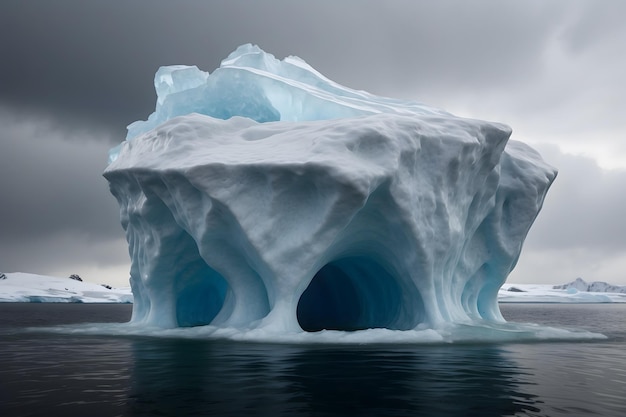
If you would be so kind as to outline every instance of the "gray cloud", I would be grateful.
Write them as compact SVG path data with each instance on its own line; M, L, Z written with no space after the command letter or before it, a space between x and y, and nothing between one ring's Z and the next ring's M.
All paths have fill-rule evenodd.
M0 270L8 272L21 271L48 274L58 273L64 276L89 270L99 281L105 281L105 272L114 270L116 275L107 278L119 285L124 285L127 274L121 274L118 269L127 270L129 261L122 228L119 223L118 208L101 173L106 165L107 143L106 135L95 130L65 129L55 121L42 115L26 115L0 108L0 153L2 157L0 168Z
M0 111L0 150L3 156L0 166L0 188L3 198L0 207L0 228L5 239L20 237L39 237L60 231L72 231L91 234L106 238L119 235L121 230L116 213L116 205L101 174L106 166L107 140L99 139L102 134L96 131L79 131L63 130L51 122L37 118Z
M499 0L419 2L404 0L384 2L370 0L305 2L294 0L186 2L152 0L92 2L73 0L19 2L11 0L0 3L0 48L2 55L0 81L0 270L61 271L69 263L93 270L127 263L116 203L101 176L108 148L124 137L126 124L146 117L154 108L153 74L160 65L193 64L211 72L238 44L253 42L280 58L297 54L321 72L341 84L387 96L413 98L464 115L510 123L514 129L514 137L540 146L548 161L560 168L559 176L531 233L516 278L538 277L542 267L548 281L557 269L563 274L591 268L599 274L616 277L624 255L624 171L605 171L588 158L569 156L545 143L594 156L626 157L625 93L622 79L626 69L626 27L619 21L626 11L626 2L579 0L504 2Z
M626 254L626 223L620 220L626 210L626 193L622 192L626 184L626 170L602 170L595 161L589 158L564 154L553 148L541 147L543 157L559 168L559 175L549 193L543 209L527 242L531 246L537 250L561 248L566 249L575 249L594 248L607 254L622 252Z
M538 2L421 2L399 1L384 4L376 1L316 2L271 1L267 2L186 2L184 6L168 1L146 1L98 3L62 0L57 2L9 2L0 25L0 40L7 65L0 67L0 79L7 80L0 87L0 95L13 102L65 112L67 117L83 117L100 123L127 123L147 115L153 106L152 77L158 66L176 63L195 64L212 71L228 53L241 43L253 42L280 56L298 54L331 78L347 85L397 96L420 91L427 98L446 91L496 89L503 84L528 84L539 70L537 56L541 55L544 40L558 27L555 23L568 9Z
M544 206L528 236L520 260L509 281L535 283L539 282L560 283L568 282L579 276L591 281L600 280L626 284L626 223L621 220L626 211L626 195L623 191L626 183L626 170L602 170L592 158L563 154L556 146L539 146L544 159L559 168L559 175L548 193Z
M577 54L581 54L587 51L592 51L598 47L602 48L606 44L610 45L615 39L623 39L626 34L626 29L623 24L623 13L626 12L626 4L619 0L609 0L600 2L589 1L585 2L579 2L572 19L564 28L561 38L567 45L572 53Z

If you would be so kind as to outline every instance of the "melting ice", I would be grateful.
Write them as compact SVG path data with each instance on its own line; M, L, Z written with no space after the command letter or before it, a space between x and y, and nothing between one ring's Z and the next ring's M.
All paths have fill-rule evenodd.
M508 139L512 131L503 124L460 118L420 103L379 97L335 84L295 56L277 60L254 45L239 46L211 75L191 66L160 67L155 77L158 104L147 120L130 124L126 141L111 151L110 164L104 174L119 205L131 257L131 282L134 298L132 328L162 329L163 334L180 334L187 327L201 326L195 334L268 340L381 341L490 338L494 334L540 334L534 329L506 324L497 305L498 291L515 265L527 234L557 173L531 147Z

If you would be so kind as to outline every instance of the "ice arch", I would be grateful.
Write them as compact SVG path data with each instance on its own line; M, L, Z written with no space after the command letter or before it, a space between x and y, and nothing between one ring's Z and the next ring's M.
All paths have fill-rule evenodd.
M299 325L306 331L331 330L357 330L371 328L387 328L397 330L406 330L414 328L424 319L423 301L416 290L410 291L404 288L398 278L393 276L371 257L363 256L353 256L336 260L327 264L318 271L298 302L297 313Z
M294 334L304 330L384 328L398 330L436 328L449 323L502 322L497 303L497 291L517 262L524 240L557 173L532 148L509 139L511 130L502 124L460 118L419 103L378 97L335 84L295 57L281 61L253 46L246 45L233 52L211 76L193 67L163 67L154 79L158 97L156 110L147 121L132 123L127 140L110 152L110 164L104 173L118 202L131 256L131 283L135 298L132 323L164 327L208 325L222 329L253 329Z

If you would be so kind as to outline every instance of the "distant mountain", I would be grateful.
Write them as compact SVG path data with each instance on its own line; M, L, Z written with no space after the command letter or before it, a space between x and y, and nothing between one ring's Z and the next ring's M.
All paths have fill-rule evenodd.
M566 284L558 285L553 286L554 289L576 289L577 291L592 292L617 293L626 294L626 286L618 286L609 284L605 282L597 281L590 283L588 283L581 278L577 278L577 279L571 282Z

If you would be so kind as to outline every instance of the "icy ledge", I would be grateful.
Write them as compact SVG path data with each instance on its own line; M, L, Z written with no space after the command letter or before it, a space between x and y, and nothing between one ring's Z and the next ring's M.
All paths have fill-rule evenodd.
M104 174L119 205L131 257L131 282L134 298L132 324L145 327L171 328L207 325L211 332L226 333L300 334L305 331L372 329L420 332L468 325L502 327L504 323L497 304L498 291L517 261L525 236L539 211L545 195L557 173L535 151L520 142L509 141L510 129L502 124L460 118L422 104L378 97L335 84L295 57L279 61L254 46L244 45L230 55L212 75L185 66L163 67L156 74L157 108L147 121L131 124L128 139L111 152L111 162Z

